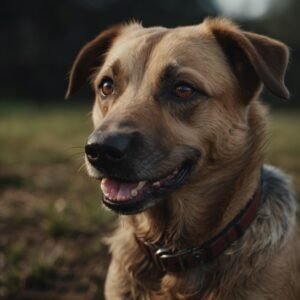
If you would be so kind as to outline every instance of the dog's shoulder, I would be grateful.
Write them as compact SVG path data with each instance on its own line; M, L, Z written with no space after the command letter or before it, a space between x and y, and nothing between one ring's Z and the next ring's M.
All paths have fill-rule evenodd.
M296 218L297 206L290 180L288 176L279 169L269 165L264 165L262 169L262 196L261 207L258 212L256 219L253 223L245 237L241 241L241 245L249 250L252 246L252 242L256 246L252 249L255 253L259 249L262 251L274 251L274 249L279 249L283 247L295 236L296 227ZM258 243L254 241L261 241Z
M262 175L263 193L264 201L268 201L276 205L283 206L289 210L290 214L296 214L296 203L294 190L290 179L288 175L278 168L270 165L264 165L262 169Z
M274 247L281 247L297 236L296 231L297 233L297 204L294 191L289 176L279 169L273 166L268 165L264 165L262 169L262 186L263 196L262 207L258 215L258 221L254 227L259 230L263 227L265 232L269 232L269 234L262 239Z

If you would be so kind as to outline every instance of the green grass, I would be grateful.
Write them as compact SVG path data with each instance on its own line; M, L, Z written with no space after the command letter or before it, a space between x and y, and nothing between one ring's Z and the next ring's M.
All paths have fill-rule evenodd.
M272 128L268 147L267 158L267 162L275 165L281 168L290 175L294 184L295 189L298 195L300 195L300 111L296 111L290 112L286 111L281 113L278 111L272 114Z
M82 167L84 146L87 135L91 130L89 111L87 106L75 106L69 101L59 106L39 107L33 104L4 102L0 104L0 204L0 299L85 299L102 299L102 287L108 262L107 250L100 241L112 228L113 215L101 208L98 183L87 177ZM267 161L282 168L293 176L297 193L300 194L300 140L299 136L300 122L300 112L273 113L273 124L271 137L268 148Z
M87 135L91 130L89 110L86 106L75 106L69 101L58 107L39 107L29 104L16 104L0 103L0 197L1 201L0 218L0 299L45 299L49 293L51 300L76 297L76 299L94 299L98 294L98 299L102 299L102 285L107 264L107 252L101 241L111 226L112 214L102 210L99 191L97 183L88 178L83 167L83 152ZM43 296L39 296L40 291Z

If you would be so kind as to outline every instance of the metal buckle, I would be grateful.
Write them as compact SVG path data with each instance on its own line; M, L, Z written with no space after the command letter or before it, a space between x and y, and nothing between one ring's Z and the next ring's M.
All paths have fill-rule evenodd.
M164 248L160 248L155 252L156 258L157 256L157 261L163 271L175 271L178 269L178 265L180 270L181 271L185 270L185 268L183 260L181 255L168 249Z
M155 251L156 261L160 268L164 271L174 272L179 271L184 271L190 266L185 264L184 258L185 256L190 254L192 257L198 259L202 257L200 255L201 249L195 248L187 249L179 251L173 251L169 249L165 248L160 248Z

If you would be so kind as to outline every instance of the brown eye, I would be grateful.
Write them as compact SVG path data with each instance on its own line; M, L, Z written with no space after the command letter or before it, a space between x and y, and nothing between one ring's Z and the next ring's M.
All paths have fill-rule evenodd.
M110 78L104 78L101 83L100 86L100 91L103 96L107 96L112 94L114 90L114 83L112 79Z
M175 86L175 94L177 97L184 98L188 98L194 95L195 89L188 84L184 83L180 83Z

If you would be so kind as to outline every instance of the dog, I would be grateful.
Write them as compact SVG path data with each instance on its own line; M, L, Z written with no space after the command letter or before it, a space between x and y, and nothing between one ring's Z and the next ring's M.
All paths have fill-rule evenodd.
M289 92L284 83L289 54L287 46L271 38L242 30L232 22L224 18L207 18L199 25L169 29L161 27L144 28L141 24L134 22L113 27L105 31L84 46L79 53L70 71L67 97L73 95L87 80L91 80L95 96L92 118L95 129L88 138L85 148L85 157L88 174L100 181L104 206L119 214L118 227L108 241L112 257L104 289L106 299L180 299L225 300L300 299L299 286L299 234L296 202L287 176L277 168L263 164L269 113L258 98L264 85L272 94L284 99L289 98Z

